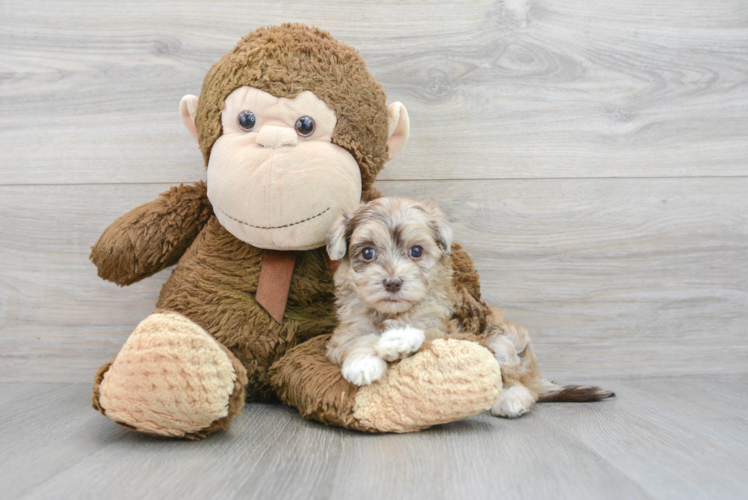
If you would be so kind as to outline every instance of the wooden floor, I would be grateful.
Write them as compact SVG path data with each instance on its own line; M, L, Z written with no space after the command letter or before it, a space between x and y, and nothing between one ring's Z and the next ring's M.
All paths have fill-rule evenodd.
M415 498L442 499L593 498L610 499L667 498L744 499L748 493L748 377L711 377L607 382L607 387L616 391L619 398L595 404L543 404L521 419L503 420L484 414L463 421L408 435L366 435L305 421L289 406L249 404L230 430L199 442L161 440L136 434L121 428L88 407L90 384L0 384L0 498L7 499L184 499L396 499Z

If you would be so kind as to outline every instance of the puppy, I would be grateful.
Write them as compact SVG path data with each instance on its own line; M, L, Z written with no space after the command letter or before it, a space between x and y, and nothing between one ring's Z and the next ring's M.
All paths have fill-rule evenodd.
M450 318L454 300L450 254L452 241L452 232L440 211L435 207L395 198L380 198L360 207L354 212L343 215L329 235L327 249L331 259L341 260L335 275L336 303L339 324L329 342L327 354L331 361L342 366L343 377L357 385L367 385L381 378L387 367L387 361L393 361L416 352L424 342L444 336L453 328Z
M327 346L327 355L331 362L340 365L345 379L359 386L367 385L380 379L387 369L387 363L413 354L426 342L448 335L458 335L464 332L461 323L454 316L457 294L453 280L453 270L450 256L453 234L443 214L433 203L427 205L399 198L379 198L341 216L327 237L327 250L331 259L340 262L334 277L335 282L338 325ZM500 310L481 303L486 317L482 340L494 353L501 366L504 388L501 398L491 410L495 416L516 417L528 412L538 399L560 401L573 397L587 401L596 388L569 386L561 387L544 380L538 370L532 344L526 330L506 322ZM596 394L594 401L612 395Z

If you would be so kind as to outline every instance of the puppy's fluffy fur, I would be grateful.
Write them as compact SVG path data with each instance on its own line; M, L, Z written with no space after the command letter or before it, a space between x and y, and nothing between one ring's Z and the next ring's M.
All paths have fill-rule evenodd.
M327 347L328 359L341 366L344 378L357 385L367 385L381 378L387 369L387 363L413 354L426 342L448 335L460 333L459 322L451 317L456 303L451 258L452 232L442 212L435 206L397 198L379 198L343 215L337 222L328 237L327 249L331 259L340 261L335 277L338 325ZM492 306L484 336L486 345L493 351L501 367L505 391L491 411L496 416L515 417L524 414L539 400L568 401L588 401L611 397L612 393L595 387L559 386L544 380L538 370L532 344L526 330L505 321L500 310Z

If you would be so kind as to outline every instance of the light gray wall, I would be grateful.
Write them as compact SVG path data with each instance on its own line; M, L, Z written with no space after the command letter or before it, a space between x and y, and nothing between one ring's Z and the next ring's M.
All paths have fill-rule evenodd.
M206 70L242 36L259 26L295 20L318 25L359 50L391 99L402 101L411 113L411 142L381 175L378 185L385 193L426 200L435 195L481 272L485 298L504 308L509 319L527 326L533 334L542 366L550 377L566 381L628 377L748 373L748 4L742 1L564 0L447 3L419 1L338 2L334 1L193 2L162 4L150 1L91 3L25 0L0 2L0 381L89 381L98 366L116 353L136 323L150 312L168 272L122 290L98 279L87 257L90 246L113 219L175 184L205 178L200 153L182 126L176 108L183 93L198 93Z

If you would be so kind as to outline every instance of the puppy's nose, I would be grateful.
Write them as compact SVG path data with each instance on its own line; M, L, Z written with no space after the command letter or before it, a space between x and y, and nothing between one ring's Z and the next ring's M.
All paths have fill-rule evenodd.
M391 293L396 293L401 289L402 283L402 279L398 278L389 278L384 280L384 286L387 291Z

